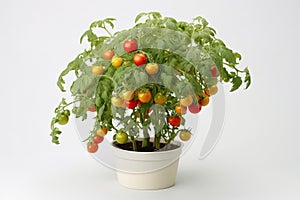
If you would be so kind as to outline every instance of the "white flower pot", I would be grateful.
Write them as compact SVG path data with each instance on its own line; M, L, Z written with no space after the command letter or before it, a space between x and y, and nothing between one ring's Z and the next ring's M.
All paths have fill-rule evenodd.
M164 150L152 152L138 152L123 150L119 148L112 145L116 163L117 173L118 180L121 185L133 189L146 189L150 190L161 189L173 186L175 184L179 159L182 150L183 144L177 141L172 143L178 146L178 148L170 150Z

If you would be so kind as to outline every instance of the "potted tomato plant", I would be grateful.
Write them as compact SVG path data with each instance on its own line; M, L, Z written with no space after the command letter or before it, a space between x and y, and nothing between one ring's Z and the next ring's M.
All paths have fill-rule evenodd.
M90 46L81 53L63 70L58 79L57 84L62 92L66 92L63 77L72 71L75 72L75 79L69 89L73 99L68 103L64 97L55 110L55 115L51 122L51 135L53 143L58 144L61 131L57 125L63 125L67 123L71 113L77 118L87 119L89 113L94 113L93 126L84 140L88 152L93 153L97 152L100 144L110 135L112 139L111 145L116 159L119 182L125 186L137 189L155 189L169 187L175 183L178 162L182 147L182 141L188 141L192 136L193 130L185 126L188 119L186 113L198 114L208 105L211 99L218 91L217 83L232 83L231 91L237 90L244 82L247 89L251 82L248 67L242 70L236 67L241 59L241 55L228 48L223 41L216 37L216 32L203 17L195 17L192 22L178 21L170 17L164 17L158 12L137 14L134 27L111 34L110 30L114 28L114 18L109 18L93 22L80 39L80 43L86 38ZM104 34L96 34L99 29L105 32Z

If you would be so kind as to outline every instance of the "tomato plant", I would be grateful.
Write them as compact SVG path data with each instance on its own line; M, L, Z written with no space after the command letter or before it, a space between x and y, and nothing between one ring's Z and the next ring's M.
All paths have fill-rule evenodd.
M147 59L146 55L141 53L138 53L134 55L133 61L136 66L140 66L146 64L147 60Z
M163 17L159 12L140 13L136 18L134 26L124 30L114 30L114 18L108 18L93 22L80 38L80 42L86 39L90 45L71 61L58 77L57 84L61 91L66 92L64 77L72 71L76 75L69 90L73 100L68 103L64 97L54 111L55 115L51 121L51 132L52 142L59 144L58 138L62 131L55 125L67 123L71 114L67 107L73 105L72 114L85 120L88 116L88 111L95 112L94 125L89 132L87 148L92 152L96 152L99 144L107 133L108 129L113 132L114 140L120 143L126 143L129 137L134 150L137 150L136 143L138 138L143 138L142 147L150 147L149 135L154 135L153 146L157 149L161 148L159 142L163 141L168 144L178 135L184 141L188 140L191 134L191 129L178 130L180 126L187 126L186 122L191 115L184 115L188 110L192 113L199 113L210 101L218 91L217 82L232 84L230 91L236 91L243 83L247 89L252 81L248 68L242 69L238 68L241 58L240 54L228 48L226 44L217 36L215 31L203 17L196 17L191 22L179 21L171 17ZM157 127L161 128L158 134L152 134Z

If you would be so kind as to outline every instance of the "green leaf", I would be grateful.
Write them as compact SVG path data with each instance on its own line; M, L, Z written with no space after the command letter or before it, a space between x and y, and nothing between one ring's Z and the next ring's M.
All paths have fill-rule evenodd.
M246 89L250 86L251 82L251 78L250 73L248 68L245 68L244 71L246 74L244 81L246 84L245 90Z
M232 92L236 90L241 86L242 82L242 81L241 77L237 76L236 76L232 78L232 84L233 84L231 89L230 92Z
M143 12L139 14L138 14L135 19L135 23L137 23L143 16L148 15L144 12Z

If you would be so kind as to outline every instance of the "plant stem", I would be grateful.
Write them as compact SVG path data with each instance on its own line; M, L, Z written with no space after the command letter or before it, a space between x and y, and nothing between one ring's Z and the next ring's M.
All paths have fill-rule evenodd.
M133 136L129 137L131 138L131 141L133 146L133 150L136 151L137 151L137 146L135 138Z
M149 140L150 140L148 132L147 127L143 127L143 135L144 137L142 143L142 148L150 146L149 145Z

